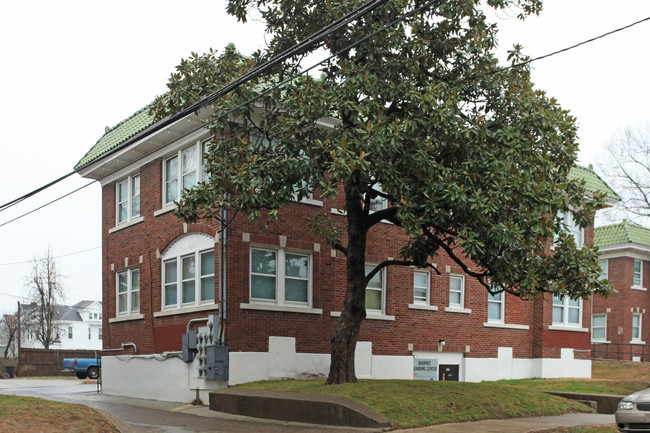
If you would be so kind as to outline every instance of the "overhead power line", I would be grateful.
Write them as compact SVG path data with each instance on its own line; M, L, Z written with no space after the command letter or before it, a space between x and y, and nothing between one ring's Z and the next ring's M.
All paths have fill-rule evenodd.
M0 224L0 227L4 226L10 223L30 214L45 207L66 197L91 185L96 181L93 180L87 184L57 198L47 203L32 210L10 220Z
M496 69L491 72L471 77L472 79L476 79L508 70L526 65L536 61L548 58L571 50L603 38L630 28L645 22L650 21L650 16L627 25L607 32L567 47L542 55L505 67Z
M163 128L201 108L263 73L290 57L298 54L312 45L322 42L323 38L376 8L388 0L381 0L369 2L351 12L339 20L320 30L301 42L293 46L284 52L252 70L248 73L186 109L135 136L116 148L96 159L102 159L127 146L141 137L143 133L149 134ZM290 77L210 121L212 123L283 86L308 72L316 67L353 48L396 24L430 6L438 0L432 0L405 14L383 27L351 44L304 70ZM489 75L498 73L557 55L630 28L650 20L650 16L629 24L567 47L544 55L538 56L516 64L494 70L488 73L474 76L471 79L477 79ZM50 183L19 198L0 206L0 212L44 190L77 172L74 171ZM69 193L40 207L0 225L1 227L23 217L83 188L88 184ZM183 136L193 133L206 126L201 125Z
M0 206L0 212L32 196L37 194L42 191L54 185L76 173L76 170L69 173L41 187L18 198L11 201Z
M73 252L52 257L53 259L57 259L74 255L83 253L101 248L101 246L97 246L87 249ZM8 263L0 263L0 266L7 266L33 263L33 260L26 260L28 261L23 261Z

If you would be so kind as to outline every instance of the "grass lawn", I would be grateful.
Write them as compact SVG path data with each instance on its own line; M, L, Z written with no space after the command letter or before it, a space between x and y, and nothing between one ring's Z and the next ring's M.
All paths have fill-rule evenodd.
M119 433L119 430L115 427L105 418L93 409L85 406L49 401L37 398L4 395L0 395L0 431L8 433L38 432L43 433L85 433L89 432L102 433Z
M569 412L587 412L591 409L580 403L526 389L492 383L480 383L402 380L361 380L355 384L348 384L333 386L324 385L322 380L288 380L257 382L239 385L238 388L335 395L348 398L361 404L382 415L390 421L394 427L408 428L453 422L461 422L488 419L562 414Z
M511 385L528 389L600 394L627 395L645 388L650 380L650 364L634 362L614 361L605 361L599 360L592 362L592 379L528 379L499 381L495 383Z

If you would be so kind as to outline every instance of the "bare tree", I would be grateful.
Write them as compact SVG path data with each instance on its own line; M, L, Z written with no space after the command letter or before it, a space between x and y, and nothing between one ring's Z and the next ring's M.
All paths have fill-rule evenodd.
M633 220L644 219L650 217L650 123L633 127L629 127L617 133L608 143L608 153L606 159L599 162L599 168L610 185L623 198L613 211L615 219L619 219L621 215Z
M15 357L16 351L16 346L17 334L19 330L17 314L3 314L0 318L0 335L6 339L6 344L4 352L4 358L8 358L9 352L11 352Z
M58 330L55 326L55 322L58 318L58 309L65 297L62 281L64 277L58 272L55 261L49 249L45 257L34 257L31 274L28 281L29 297L32 303L23 310L24 317L24 323L29 323L30 330L45 349L49 349L50 345L56 342L58 338Z

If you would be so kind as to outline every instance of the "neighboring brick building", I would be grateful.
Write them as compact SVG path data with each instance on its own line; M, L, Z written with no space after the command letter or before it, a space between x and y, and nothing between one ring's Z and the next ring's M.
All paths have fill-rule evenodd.
M611 282L614 292L609 298L593 297L592 328L592 340L599 356L610 358L628 360L650 360L650 355L646 343L650 341L650 324L647 312L650 312L650 299L648 295L650 284L650 229L625 220L621 223L595 228L595 243L601 251L601 266L603 270L602 276Z
M219 312L225 315L225 342L230 348L230 384L277 377L323 374L328 368L331 337L341 309L345 288L345 259L306 228L305 218L324 211L338 219L343 200L329 201L317 197L287 206L276 221L251 223L245 215L236 215L225 234L227 239L220 238L216 221L185 225L172 214L181 189L202 179L202 156L207 133L194 113L159 130L144 108L106 133L75 167L82 176L102 182L104 349L116 349L126 342L134 342L140 354L156 354L181 350L181 337L191 320ZM358 377L389 378L413 378L413 358L436 359L444 379L474 381L521 377L590 376L590 302L544 297L525 301L508 294L491 295L444 254L432 259L442 275L410 267L391 267L379 273L368 286L368 316L361 327L356 364ZM104 391L164 399L182 399L180 390L147 394L141 389L151 384L137 382L139 376L150 377L149 368L162 368L163 363L137 364L145 358L133 357L129 368L124 368L125 357L104 360ZM382 223L369 234L367 260L374 264L397 255L406 237L398 227ZM572 175L585 179L590 190L604 190L612 200L618 197L590 169L576 168ZM178 388L208 389L212 386L191 370L178 376ZM593 227L574 232L579 243L593 242Z

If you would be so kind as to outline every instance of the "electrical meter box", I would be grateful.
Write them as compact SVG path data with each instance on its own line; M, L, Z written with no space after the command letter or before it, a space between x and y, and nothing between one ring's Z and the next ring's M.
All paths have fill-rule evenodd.
M197 331L189 331L189 332L182 334L182 353L181 357L184 362L190 362L194 360L195 354L197 350Z
M222 346L215 345L206 347L206 361L205 378L209 380L222 380L227 381L229 377L229 350L228 346Z

